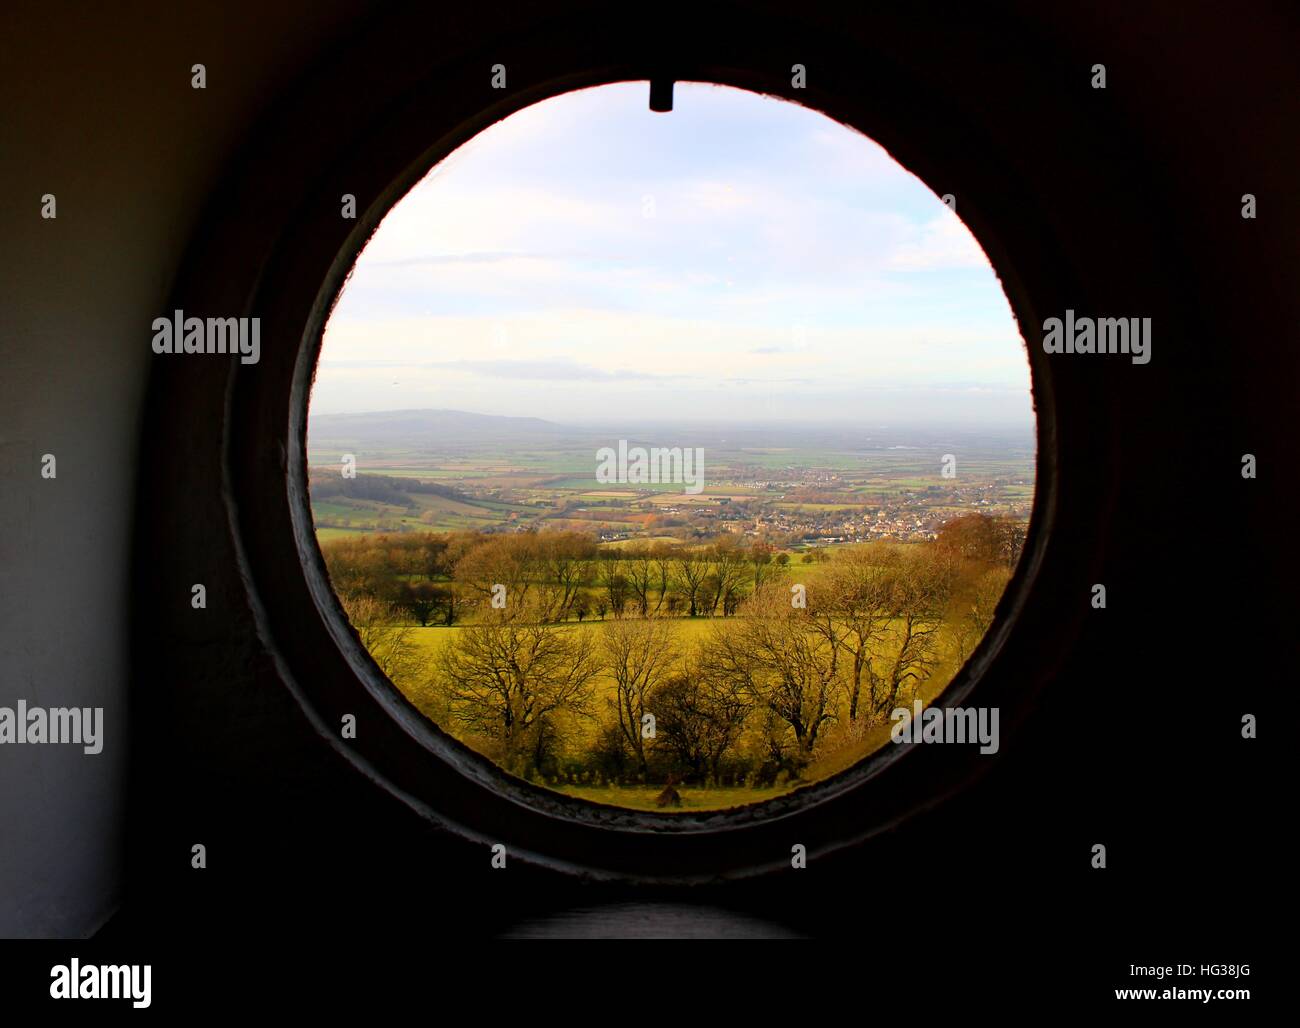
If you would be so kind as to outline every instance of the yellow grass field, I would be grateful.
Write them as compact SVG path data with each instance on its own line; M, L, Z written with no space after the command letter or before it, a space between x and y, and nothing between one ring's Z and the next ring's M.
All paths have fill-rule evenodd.
M827 726L826 741L833 741L807 770L807 780L763 788L745 787L678 787L684 803L670 813L722 809L766 800L802 788L848 768L890 743L891 723L887 721L868 727ZM437 654L464 630L464 626L411 628L409 638L420 654L423 671L414 680L399 686L409 699L427 715L438 722L441 711L433 675ZM537 783L587 800L636 809L656 809L655 800L663 786L574 785L556 781ZM704 639L716 624L734 619L699 617L671 618L677 641L676 652L683 657L694 642ZM568 746L579 752L594 744L599 726L586 718L564 718L564 733ZM945 689L956 669L955 660L945 660L920 690L920 699L928 705ZM615 694L612 679L597 679L594 710L601 719L608 716L608 700ZM556 629L594 634L602 633L608 622L597 621L571 622ZM899 698L900 705L911 705L912 695ZM461 737L454 724L441 725ZM461 738L475 749L474 739Z

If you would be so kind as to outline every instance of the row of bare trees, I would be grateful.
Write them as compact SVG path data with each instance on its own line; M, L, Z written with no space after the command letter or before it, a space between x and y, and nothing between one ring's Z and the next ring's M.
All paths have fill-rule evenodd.
M472 533L384 535L331 541L322 548L337 592L343 596L369 595L405 610L422 625L454 623L463 611L503 586L510 601L525 605L540 620L551 623L597 617L672 615L709 616L734 614L745 595L771 578L774 570L789 560L762 541L748 544L728 535L713 543L691 547L663 543L600 548L592 536L576 532L560 531L485 535Z
M824 750L828 729L880 724L947 663L954 667L968 657L990 624L1010 573L1000 554L988 551L972 557L953 544L869 545L839 549L798 594L750 549L727 540L692 551L648 546L606 559L586 536L560 532L470 539L442 538L443 546L412 546L401 556L407 568L439 568L405 572L407 588L449 575L465 624L423 660L394 601L366 589L343 596L349 617L380 668L411 695L418 693L437 722L520 773L544 774L566 753L580 763L604 762L610 775L646 782L665 770L716 783L723 765L782 767L796 775ZM695 614L712 613L719 605L716 581L749 590L727 617L688 637L665 596L683 589ZM617 577L629 600L612 607L620 615L599 626L575 624L586 589L611 588Z
M741 606L735 618L719 619L693 645L679 646L680 622L648 611L647 616L616 619L596 628L549 621L528 605L552 602L543 594L504 610L481 605L481 613L440 651L433 673L453 725L467 736L494 740L505 752L540 766L546 756L545 745L563 742L561 724L586 724L628 758L640 781L648 780L653 753L668 754L678 769L716 779L719 764L747 733L775 761L800 769L812 761L829 723L879 723L899 704L910 699L950 654L940 637L949 616L960 571L957 562L932 547L873 547L841 551L798 603L782 582L764 582Z

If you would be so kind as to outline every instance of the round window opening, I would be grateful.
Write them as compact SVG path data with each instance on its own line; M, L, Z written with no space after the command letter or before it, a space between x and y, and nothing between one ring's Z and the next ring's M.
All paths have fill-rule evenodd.
M1021 554L1035 489L1035 426L1027 351L990 261L956 214L957 197L939 197L867 137L811 109L735 88L678 82L671 113L650 112L644 81L567 92L504 118L449 155L392 207L356 262L324 329L308 418L308 483L317 539L336 595L374 663L425 718L511 775L579 799L636 810L709 811L762 802L824 781L911 734L982 640ZM970 744L997 750L997 720L949 718Z

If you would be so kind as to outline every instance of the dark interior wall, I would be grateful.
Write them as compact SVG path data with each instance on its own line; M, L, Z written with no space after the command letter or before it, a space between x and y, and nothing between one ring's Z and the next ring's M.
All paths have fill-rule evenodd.
M120 901L123 885L122 845L128 748L130 557L142 410L150 364L148 324L162 310L202 207L254 118L340 28L365 13L357 4L315 3L168 5L6 4L0 15L0 485L0 704L104 706L106 745L93 758L68 747L0 747L0 936L80 936L95 931ZM39 461L46 452L57 457L57 479L42 480ZM207 64L208 89L190 88L192 64ZM41 196L56 195L57 219L41 219Z
M1105 301L1157 318L1151 366L1069 370L1096 395L1097 450L1111 455L1105 468L1087 464L1088 440L1074 437L1080 477L1116 483L1107 524L1062 521L1061 547L1091 556L1112 601L1071 649L1041 654L1057 674L1019 738L978 786L923 818L800 879L694 891L693 899L736 905L811 932L832 933L911 879L970 884L976 897L935 911L929 925L989 916L978 896L995 897L1000 919L1027 932L1148 912L1235 930L1231 885L1259 869L1260 762L1240 749L1237 719L1276 702L1214 619L1224 604L1249 608L1254 642L1287 654L1287 600L1292 561L1271 532L1295 504L1285 472L1296 388L1297 263L1295 14L1279 4L1223 12L1210 5L1099 4L1071 13L1032 3L961 15L916 6L848 15L812 6L799 16L875 60L905 68L1022 160L1039 196L1001 198L998 216L1036 218L1061 239ZM384 925L421 917L489 933L531 912L630 893L581 887L525 867L493 879L476 849L440 836L323 746L284 691L257 640L225 556L221 509L172 496L162 517L194 520L185 550L139 552L133 589L131 545L136 504L141 425L202 439L196 416L149 387L148 323L165 305L204 207L261 116L372 17L357 5L230 4L202 13L96 14L34 6L6 11L0 101L6 124L1 156L0 444L4 522L0 700L105 706L108 740L103 756L0 748L0 935L77 937L95 931L127 888L122 826L130 824L131 926L238 932L252 908L288 931ZM431 14L420 40L431 62L529 22L559 19L579 5L495 5ZM156 583L181 581L204 560L229 588L228 618L194 630L157 608ZM208 840L221 857L202 879L189 873L188 843ZM1087 849L1101 840L1117 855L1106 879L1089 874ZM134 726L137 785L127 821L126 760ZM642 31L642 15L599 8L593 17ZM1105 96L1086 88L1091 64L1108 65ZM1260 456L1261 479L1241 482L1241 453ZM47 451L59 456L57 481L41 481L38 460ZM1259 219L1240 219L1241 193L1259 196ZM207 64L208 90L190 90L189 66ZM44 192L58 195L58 220L39 219ZM1188 624L1218 634L1208 646ZM407 893L393 882L430 883ZM320 903L341 893L343 910Z

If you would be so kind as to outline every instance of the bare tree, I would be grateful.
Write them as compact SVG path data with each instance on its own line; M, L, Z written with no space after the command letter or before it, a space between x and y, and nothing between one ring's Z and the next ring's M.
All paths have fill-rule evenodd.
M843 649L846 659L849 721L857 720L863 681L869 678L870 664L889 628L894 606L894 581L899 563L898 553L891 548L876 546L855 546L839 551L827 572L819 578L808 592L808 610L812 627L829 643Z
M963 596L963 610L956 629L956 640L958 659L963 662L970 656L991 625L997 605L1007 586L1010 576L1010 568L992 568L978 576L970 586L968 595Z
M589 717L595 676L600 672L591 633L580 627L557 627L538 623L526 610L496 612L482 622L463 628L438 657L438 668L447 693L451 716L469 731L504 741L508 751L515 750L533 727L540 730L552 714L562 711Z
M656 614L660 612L669 592L673 571L675 564L676 546L664 543L658 543L651 547L649 554L655 573L658 596L655 606L651 613Z
M614 683L614 693L606 699L615 712L617 723L625 741L635 757L642 782L646 780L648 773L643 725L649 698L669 672L672 660L672 635L669 624L652 617L643 619L625 619L612 622L603 628L601 644L605 670Z
M539 560L543 580L548 588L554 589L558 594L553 601L555 620L564 620L572 613L582 591L593 579L597 548L594 540L589 536L576 532L546 532L539 536Z
M955 575L951 559L941 552L927 550L902 558L893 576L890 601L891 624L888 638L890 657L868 663L872 712L877 715L894 709L903 691L909 688L913 693L931 675L939 662L938 649L939 634L951 596Z
M633 600L636 604L639 615L644 618L649 615L649 596L654 584L656 571L655 564L647 548L637 547L629 547L623 551L625 575Z
M629 601L629 587L627 579L622 570L622 562L611 555L602 555L603 559L597 565L597 581L603 593L603 606L607 606L610 612L616 618L622 617ZM602 608L600 613L603 620L605 612Z
M999 554L1009 570L1014 568L1019 561L1027 538L1028 522L1009 518L1001 518L999 522Z
M723 603L724 615L728 614L728 607L733 599L737 597L740 585L746 576L747 553L733 537L728 537L721 540L712 547L709 554L711 561L713 575L717 581L717 588L713 593L710 613L715 614L719 603Z
M840 647L813 630L806 611L791 606L789 595L769 585L750 597L735 623L719 624L708 641L709 665L760 704L781 718L794 734L801 761L811 759L822 726L834 718L834 703L839 671Z
M417 654L411 637L412 627L401 623L400 612L395 606L365 594L343 595L341 600L349 621L356 630L360 641L382 672L399 687L410 688L418 667Z
M699 600L704 582L709 574L709 563L695 550L682 550L675 556L674 567L686 595L689 606L689 617L695 617L699 612Z
M738 685L735 679L712 672L693 658L683 672L667 677L653 694L650 701L657 718L657 741L673 753L679 762L700 778L707 772L714 784L718 784L721 761L737 742L753 707L753 701Z
M505 586L505 601L512 610L530 604L534 588L540 582L536 534L522 533L517 535L501 535L485 537L468 549L456 564L454 574L456 581L482 609L488 608L500 586ZM549 620L550 609L546 602L533 606L542 620Z

